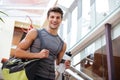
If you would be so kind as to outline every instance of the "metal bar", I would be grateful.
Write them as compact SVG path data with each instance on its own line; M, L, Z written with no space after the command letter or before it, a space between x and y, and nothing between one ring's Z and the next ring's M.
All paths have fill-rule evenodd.
M71 70L70 69L66 69L65 72L69 74L73 77L78 80L84 80L84 79ZM69 80L69 79L68 78L68 80Z
M114 68L115 70L114 65L113 53L112 46L111 33L111 24L107 23L105 24L105 28L106 42L106 46L107 58L108 72L108 74L109 80L115 80L115 75L114 70L115 72Z
M83 72L82 71L78 71L74 66L71 66L70 70L74 71L76 73L82 78L85 80L94 80L92 78ZM66 71L66 70L65 69L65 71Z

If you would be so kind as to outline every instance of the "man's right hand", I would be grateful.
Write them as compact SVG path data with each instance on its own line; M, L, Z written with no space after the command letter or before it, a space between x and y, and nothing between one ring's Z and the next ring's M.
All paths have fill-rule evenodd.
M48 58L49 54L49 50L45 49L43 49L38 53L39 55L38 54L39 58Z

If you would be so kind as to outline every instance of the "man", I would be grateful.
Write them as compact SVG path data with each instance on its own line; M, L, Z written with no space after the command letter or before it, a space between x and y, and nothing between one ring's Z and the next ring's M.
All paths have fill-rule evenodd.
M41 30L33 29L29 31L25 37L18 45L16 49L15 54L11 54L19 58L30 59L40 59L37 65L36 64L37 68L37 69L35 73L34 74L34 78L31 80L55 80L55 70L54 68L55 64L54 64L56 59L56 63L58 66L65 52L66 48L66 43L62 41L60 37L58 35L58 30L60 25L62 21L63 15L63 11L58 7L54 7L49 9L47 14L48 26L45 28ZM43 39L38 39L41 37ZM27 50L30 48L30 51ZM39 35L41 36L38 36Z

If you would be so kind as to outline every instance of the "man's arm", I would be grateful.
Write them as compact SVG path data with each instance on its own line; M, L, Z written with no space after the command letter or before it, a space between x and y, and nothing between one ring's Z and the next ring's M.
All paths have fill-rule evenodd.
M59 65L61 61L66 50L66 43L64 43L63 47L58 56L56 60L56 64Z
M10 55L21 58L33 59L34 58L47 58L49 53L49 51L45 49L42 50L38 53L32 53L28 51L27 51L29 47L30 47L32 43L36 38L38 34L36 29L31 29L33 30L30 30L22 41L18 44L16 50L15 48L15 53Z

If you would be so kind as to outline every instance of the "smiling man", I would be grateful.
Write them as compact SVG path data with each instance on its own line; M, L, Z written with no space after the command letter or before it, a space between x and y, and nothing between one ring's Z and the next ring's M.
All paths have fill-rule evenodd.
M53 7L49 9L47 14L48 26L44 28L39 30L35 29L30 30L25 37L18 45L16 49L15 54L11 54L14 56L14 55L19 58L30 59L40 59L38 63L34 66L37 66L37 71L36 69L32 75L33 77L30 79L28 80L55 80L55 61L56 59L56 64L59 65L59 63L60 63L63 56L66 50L66 43L60 38L58 34L58 30L63 18L63 10L62 12L61 8L57 7ZM27 50L30 48L30 51Z

